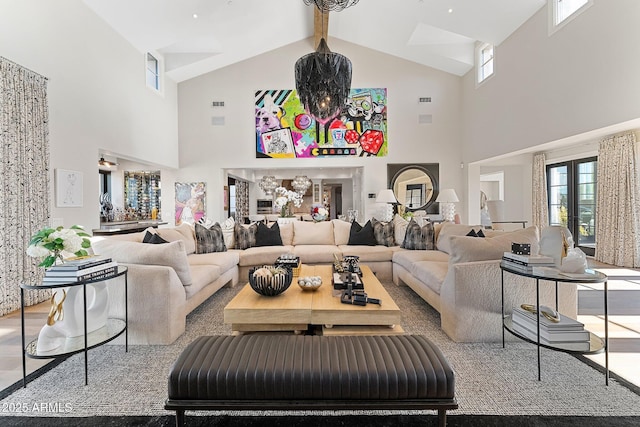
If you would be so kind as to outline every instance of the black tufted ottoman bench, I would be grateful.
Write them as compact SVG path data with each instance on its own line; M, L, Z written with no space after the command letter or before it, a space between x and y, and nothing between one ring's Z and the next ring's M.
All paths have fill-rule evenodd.
M168 381L168 397L164 409L176 410L176 426L184 426L184 410L378 410L383 409L438 410L439 426L446 426L446 410L458 408L454 393L454 372L438 348L423 336L411 335L379 336L242 335L238 336L202 336L188 345L170 369Z

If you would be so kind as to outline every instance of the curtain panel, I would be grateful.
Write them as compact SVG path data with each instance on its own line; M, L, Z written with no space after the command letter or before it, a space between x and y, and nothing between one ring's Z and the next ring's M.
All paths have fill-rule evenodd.
M549 225L548 202L547 186L546 167L546 161L544 153L537 153L533 159L533 172L532 207L532 223L540 229Z
M597 182L596 219L596 245L595 260L616 266L631 267L639 267L640 245L640 220L638 198L638 181L636 137L632 132L621 135L608 137L600 142L598 156Z
M249 216L249 182L236 179L236 216L235 220L241 224L244 222L244 218Z
M26 250L31 236L48 224L50 213L50 185L48 128L47 79L0 56L0 177L0 228L2 232L0 249L0 315L4 315L20 308L20 282L41 282L44 271L37 266L39 260L26 256ZM50 298L50 291L25 291L25 305L32 305Z

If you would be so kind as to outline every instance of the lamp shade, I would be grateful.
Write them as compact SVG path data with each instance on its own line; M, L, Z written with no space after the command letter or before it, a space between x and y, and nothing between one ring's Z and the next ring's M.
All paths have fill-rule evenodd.
M459 202L459 200L457 195L454 189L445 189L441 190L435 202L452 203Z
M397 203L397 201L393 192L391 189L384 189L379 191L376 198L376 202L379 203Z

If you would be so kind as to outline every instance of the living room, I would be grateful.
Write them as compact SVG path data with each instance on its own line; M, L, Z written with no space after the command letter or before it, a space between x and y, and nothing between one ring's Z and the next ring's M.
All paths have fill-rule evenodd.
M231 169L234 176L249 180L259 197L257 182L268 169L293 175L298 170L315 171L326 167L361 171L359 192L353 203L363 223L380 209L368 196L388 187L387 163L438 163L440 188L454 188L460 199L455 208L464 224L480 224L480 175L504 170L506 218L532 222L532 183L533 153L546 153L547 163L589 157L597 153L598 142L606 136L640 129L640 60L635 54L639 37L637 23L640 13L636 0L593 1L589 8L561 29L549 35L547 2L538 0L538 9L495 48L495 74L480 85L473 69L459 76L330 36L328 41L332 50L346 55L353 63L353 87L382 87L388 90L388 156L305 159L261 159L255 154L254 97L255 90L294 88L293 63L314 49L311 37L280 44L277 37L265 41L273 44L268 52L248 57L199 75L163 78L160 95L144 85L144 55L100 18L85 1L1 1L0 55L48 78L50 173L52 189L57 168L82 172L84 207L60 208L51 200L50 217L64 225L82 224L89 230L100 227L98 158L103 155L131 165L162 171L162 219L172 224L176 198L172 190L176 182L207 182L206 216L222 221L227 217L223 192ZM432 123L419 124L419 115L431 115ZM212 118L224 118L224 125L212 125ZM431 97L431 103L419 104L419 97ZM224 101L224 107L211 107L214 101Z

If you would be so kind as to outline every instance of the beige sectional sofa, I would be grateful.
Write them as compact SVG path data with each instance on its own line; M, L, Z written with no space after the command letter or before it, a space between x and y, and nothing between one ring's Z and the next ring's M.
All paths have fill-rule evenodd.
M531 244L533 254L538 252L539 233L536 226L512 232L484 231L486 238L465 236L471 229L478 230L482 227L446 223L436 227L436 250L412 251L396 251L393 256L393 282L399 285L408 285L441 314L441 327L449 337L458 342L493 342L502 340L501 317L501 280L500 259L505 251L510 251L512 242ZM535 304L535 280L505 272L505 311L510 314L513 307L525 303ZM575 284L564 283L559 288L559 311L573 318L577 316L577 289ZM553 282L541 281L541 304L555 307L555 287ZM512 339L511 335L507 333L506 338Z
M184 332L187 314L224 286L233 286L246 281L250 267L272 263L283 253L294 253L306 264L332 264L335 255L358 255L361 263L370 267L380 280L409 286L441 314L443 330L455 341L496 341L501 339L500 310L500 277L499 260L504 250L509 250L511 241L525 242L527 238L535 245L538 239L537 229L531 228L514 235L505 233L487 239L463 237L471 227L448 224L436 226L437 250L407 250L399 247L348 245L351 224L340 220L334 220L317 223L298 221L279 225L283 246L260 246L202 254L196 254L196 240L193 226L186 224L177 227L161 228L155 231L169 243L158 245L141 243L146 232L107 237L93 237L94 253L110 257L129 268L129 339L131 344L169 344ZM505 289L508 312L515 303L530 302L535 288L525 279L513 275ZM560 311L575 318L576 306L575 286L562 286ZM111 315L124 316L122 288L113 286ZM546 286L543 294L547 305L551 295ZM228 246L234 244L224 236Z

